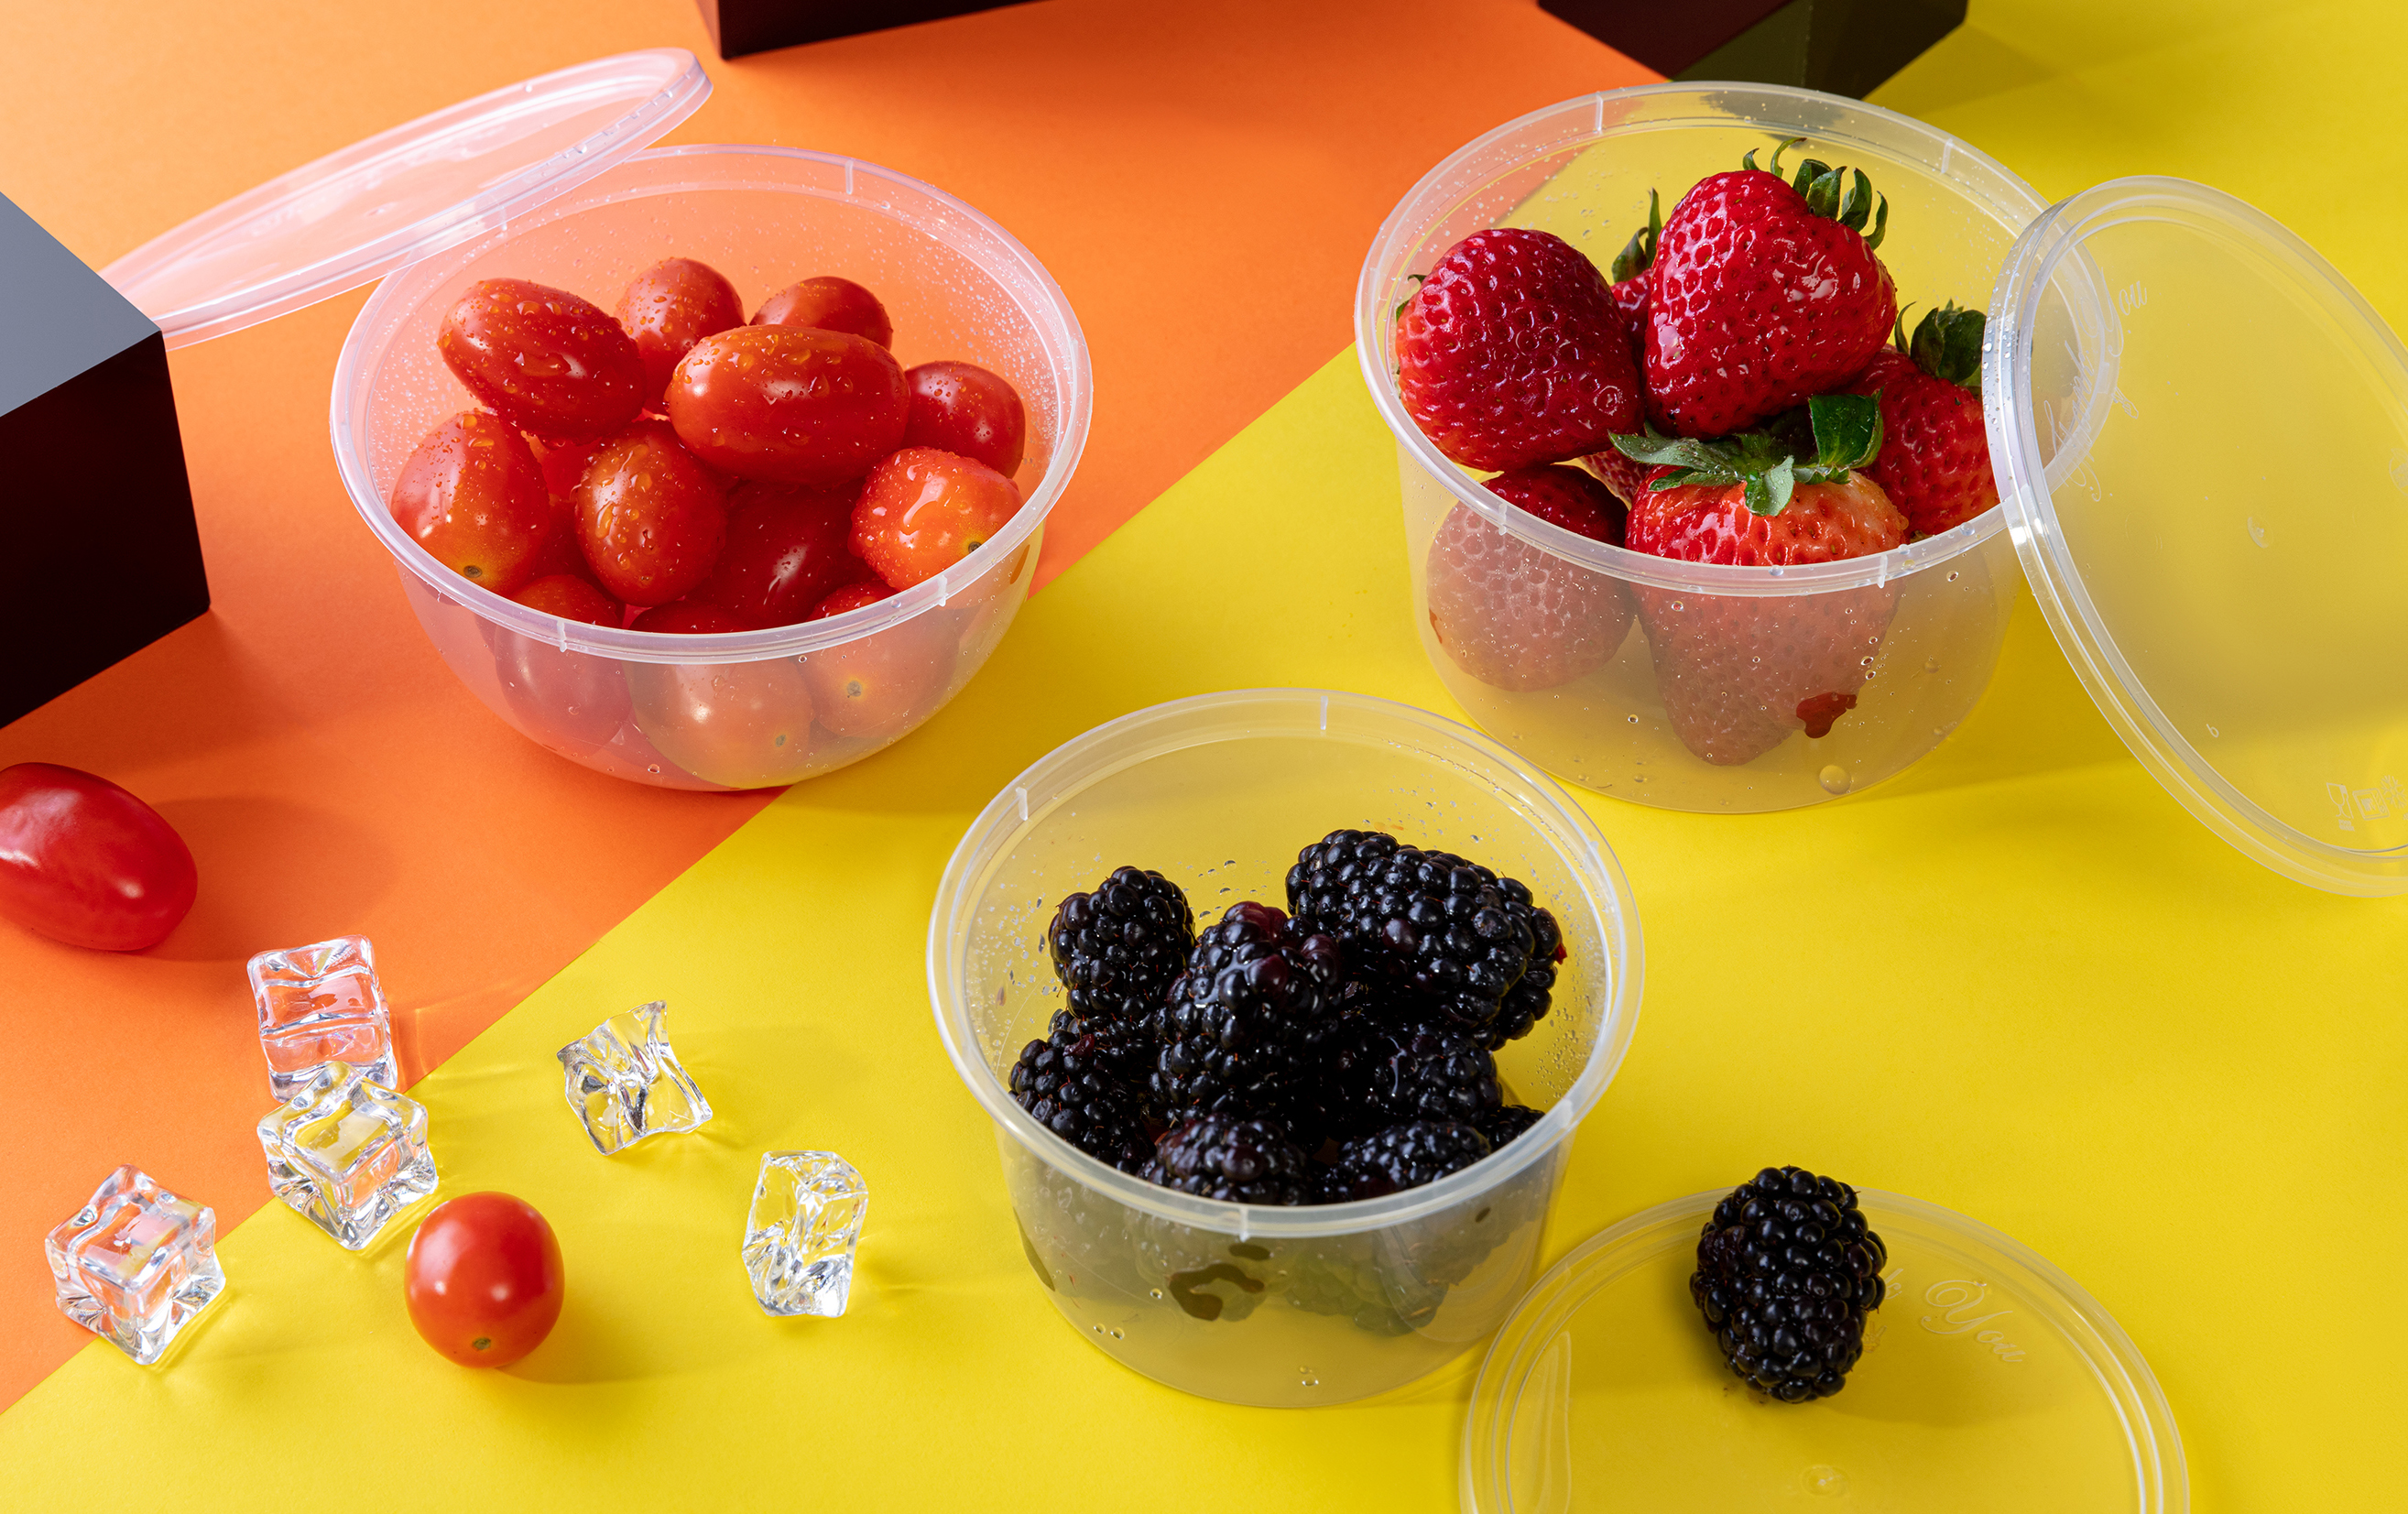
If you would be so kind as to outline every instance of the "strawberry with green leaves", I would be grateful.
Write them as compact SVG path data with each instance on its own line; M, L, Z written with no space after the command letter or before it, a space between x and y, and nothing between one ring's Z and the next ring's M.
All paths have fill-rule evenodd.
M1506 692L1526 693L1555 687L1593 671L1612 659L1627 637L1633 614L1619 580L1568 562L1488 522L1466 506L1455 505L1434 537L1426 562L1426 597L1432 632L1454 664L1473 679ZM1485 480L1487 488L1522 510L1577 535L1616 546L1624 542L1626 509L1598 480L1576 468L1558 464L1524 468Z
M1907 522L1866 472L1884 448L1881 406L1870 397L1842 394L1813 398L1803 419L1812 437L1789 416L1765 430L1713 442L1648 434L1616 437L1619 451L1654 470L1627 521L1626 546L1673 560L1748 566L1784 566L1842 560L1887 550L1907 539ZM1736 764L1762 756L1798 731L1819 739L1855 705L1895 609L1897 588L1886 584L1798 595L1747 596L1633 586L1669 721L1687 749L1710 764Z
M1919 536L1936 535L1982 514L1999 502L1980 401L1981 355L1985 320L1983 311L1958 308L1952 303L1925 314L1909 341L1901 315L1894 347L1884 347L1849 388L1859 394L1878 394L1886 440L1879 457L1866 467Z
M1887 207L1863 173L1807 160L1788 181L1780 175L1782 155L1803 139L1794 137L1776 148L1769 169L1758 169L1751 150L1738 171L1709 176L1685 193L1663 226L1646 279L1647 326L1643 367L1649 414L1655 424L1682 437L1716 437L1756 425L1813 396L1843 388L1886 342L1898 314L1894 285L1875 252L1886 231Z

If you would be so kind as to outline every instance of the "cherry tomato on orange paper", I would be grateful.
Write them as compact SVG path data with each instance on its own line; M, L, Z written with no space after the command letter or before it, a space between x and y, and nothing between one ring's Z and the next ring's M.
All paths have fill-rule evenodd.
M805 327L842 332L862 336L882 347L891 347L892 322L880 301L865 287L841 278L824 276L804 279L770 296L754 315L752 324Z
M141 799L108 779L68 766L27 762L0 770L0 915L66 944L107 950L138 950L159 943L182 920L196 896L197 876L191 851L171 825Z
M471 581L506 596L524 584L563 523L533 453L518 431L493 414L470 410L452 416L429 433L404 465L394 483L389 507L403 530L440 562Z
M970 555L1013 518L1022 503L1018 489L1009 478L983 464L936 449L911 448L893 452L871 470L853 517L853 550L887 583L900 590L925 580Z
M815 621L848 612L893 596L898 592L875 577L855 580L827 594L810 611L806 619Z
M924 614L894 626L805 656L803 669L818 724L835 736L880 741L901 734L933 711L942 698L953 670L957 648L942 615Z
M549 439L587 439L607 436L635 418L643 405L643 361L634 341L610 315L573 293L521 279L498 279L474 284L445 316L437 335L437 349L449 367L480 402L512 424Z
M732 284L712 267L694 260L672 257L645 269L629 283L618 305L616 318L637 346L643 363L645 403L658 405L678 361L700 338L746 323L739 297Z
M738 632L752 628L740 618L722 607L688 599L650 608L637 617L628 629L656 634L711 635Z
M850 546L852 507L860 491L853 485L816 490L808 486L750 482L730 493L726 544L710 578L693 593L692 599L723 607L750 627L763 628L798 623L823 597L865 571Z
M723 485L681 442L669 424L640 420L599 449L577 486L573 498L579 539L602 589L628 604L652 607L681 598L708 577L723 547L725 521Z
M518 604L569 621L614 629L624 625L624 607L579 576L564 573L535 578L510 597Z
M420 1225L409 1245L405 1266L405 1299L413 1325L429 1345L454 1363L472 1367L506 1367L540 1345L558 1319L565 1297L565 1272L558 1240L541 1214L523 1201L504 1193L482 1191L438 1205Z
M707 464L738 477L827 486L854 479L900 444L908 418L909 397L901 369L885 349L859 336L811 328L745 326L702 339L681 360L670 380L666 407L680 437Z
M966 362L943 361L922 364L906 371L910 395L904 447L938 449L973 459L1010 478L1019 467L1025 450L1025 421L1023 401L1010 383L991 371Z

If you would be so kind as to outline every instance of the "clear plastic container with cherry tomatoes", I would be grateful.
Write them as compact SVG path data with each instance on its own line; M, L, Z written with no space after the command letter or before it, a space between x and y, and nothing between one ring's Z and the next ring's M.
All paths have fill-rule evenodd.
M106 271L179 345L225 333L381 277L337 360L330 414L336 462L364 522L390 552L420 625L456 675L496 716L551 750L608 774L666 787L730 790L784 784L854 762L925 721L974 675L1006 631L1029 590L1045 520L1075 468L1087 431L1092 383L1085 343L1063 293L1025 247L969 206L905 176L843 157L769 146L719 144L639 151L699 106L710 86L692 53L666 48L598 60L482 96L374 137L254 190L141 249ZM445 317L480 282L514 279L574 293L608 312L637 278L670 258L695 260L725 276L749 311L805 279L853 280L882 302L896 365L966 362L1008 382L1025 407L1025 441L1012 481L1022 503L1000 525L971 532L941 570L823 603L821 618L740 630L688 602L664 605L643 630L579 618L589 596L564 579L557 593L503 597L433 555L394 515L395 486L422 442L479 404L437 346ZM741 525L745 494L777 483L724 477L730 526Z

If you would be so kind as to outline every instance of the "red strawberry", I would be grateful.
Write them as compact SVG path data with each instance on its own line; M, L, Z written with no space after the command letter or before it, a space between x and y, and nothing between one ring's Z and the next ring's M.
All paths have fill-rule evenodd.
M1651 187L1649 221L1633 235L1610 265L1610 293L1630 334L1635 363L1643 365L1645 338L1648 321L1648 272L1654 262L1663 227L1658 192Z
M1743 764L1774 749L1797 730L1819 739L1854 706L1896 606L1896 587L1883 585L1791 596L1739 596L1633 586L1665 707L1673 730L1696 755L1716 764ZM1627 544L1632 550L1678 560L1761 566L1837 561L1885 550L1906 540L1906 522L1863 468L1881 445L1877 406L1853 395L1813 401L1816 460L1801 465L1788 448L1767 434L1751 434L1723 444L1627 437L1626 448L1665 466L1628 520Z
M1953 303L1925 315L1910 344L1900 320L1896 347L1885 347L1849 388L1856 393L1879 394L1885 438L1881 452L1864 470L1880 484L1919 536L1939 534L1973 518L1999 503L1979 397L1984 312L1957 308Z
M1874 251L1885 232L1886 200L1876 201L1866 175L1807 161L1790 184L1779 176L1781 153L1801 138L1776 149L1770 171L1757 170L1750 150L1742 170L1708 177L1691 189L1667 219L1650 271L1644 375L1651 418L1666 430L1685 436L1719 436L1757 423L1853 379L1885 342L1897 315L1894 287Z
M1405 307L1398 336L1400 393L1408 414L1443 453L1465 467L1503 471L1571 458L1605 447L1612 435L1635 430L1640 417L1640 383L1625 327L1597 267L1562 238L1538 231L1498 227L1475 233L1448 250Z
M1514 693L1552 688L1583 676L1610 661L1627 637L1632 612L1617 579L1573 564L1496 527L1465 506L1457 504L1439 529L1427 558L1427 597L1432 632L1458 667L1482 683ZM1618 546L1623 540L1626 510L1593 477L1567 465L1540 465L1491 478L1485 486L1526 512L1579 535Z

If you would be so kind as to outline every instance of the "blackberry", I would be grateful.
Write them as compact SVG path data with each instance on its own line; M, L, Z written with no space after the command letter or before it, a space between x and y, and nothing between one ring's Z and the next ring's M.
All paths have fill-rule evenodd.
M1866 1314L1883 1303L1885 1247L1868 1226L1850 1186L1792 1167L1768 1168L1721 1200L1701 1235L1690 1292L1733 1371L1776 1400L1799 1402L1838 1393L1860 1355Z
M1134 1021L1106 1016L1082 1020L1069 1009L1056 1011L1049 1024L1049 1037L1085 1036L1092 1043L1092 1054L1104 1072L1125 1087L1142 1104L1151 1107L1149 1080L1156 1050L1151 1017Z
M1045 933L1054 970L1067 989L1069 1011L1080 1020L1141 1021L1150 1016L1167 989L1184 968L1196 938L1193 914L1182 893L1159 874L1123 865L1090 893L1074 893L1062 899Z
M1308 1201L1310 1164L1277 1123L1268 1120L1208 1115L1181 1121L1161 1136L1140 1175L1156 1184L1206 1198L1257 1205L1299 1205Z
M1012 1098L1044 1127L1088 1155L1125 1172L1137 1173L1154 1154L1140 1097L1108 1071L1095 1039L1074 1024L1064 1028L1058 1023L1049 1039L1028 1042L1011 1070L1008 1086Z
M1490 1142L1472 1125L1452 1121L1422 1121L1397 1124L1342 1145L1336 1162L1321 1178L1320 1201L1333 1203L1372 1198L1424 1185L1472 1164L1491 1152Z
M1336 996L1342 965L1337 943L1325 936L1302 934L1279 909L1247 901L1231 907L1225 918L1199 935L1186 972L1174 982L1154 1019L1157 1053L1151 1088L1159 1107L1172 1120L1206 1114L1280 1115L1299 1096L1312 1075L1312 1037Z
M1473 1124L1489 1141L1492 1147L1500 1149L1532 1127L1541 1117L1541 1112L1520 1105L1505 1104L1474 1120Z
M1509 912L1526 913L1533 934L1533 951L1522 978L1504 996L1497 1017L1483 1028L1484 1044L1493 1051L1528 1034L1550 1010L1557 966L1566 954L1560 928L1551 912L1531 903L1526 887L1511 878L1499 879L1500 889L1507 893Z
M1325 1075L1340 1092L1332 1103L1353 1110L1369 1111L1371 1123L1378 1126L1418 1121L1458 1121L1474 1124L1498 1108L1504 1102L1493 1054L1483 1046L1477 1033L1438 1019L1405 1025L1367 1019L1357 1038L1339 1048Z
M1303 850L1285 879L1290 907L1301 921L1337 936L1354 975L1408 987L1431 1000L1440 1012L1468 1026L1484 1027L1498 1018L1502 1001L1527 973L1538 940L1528 890L1451 853L1405 847L1384 833L1341 830ZM1544 1006L1527 1006L1534 1021Z

